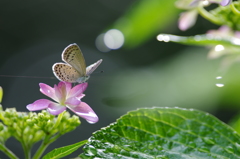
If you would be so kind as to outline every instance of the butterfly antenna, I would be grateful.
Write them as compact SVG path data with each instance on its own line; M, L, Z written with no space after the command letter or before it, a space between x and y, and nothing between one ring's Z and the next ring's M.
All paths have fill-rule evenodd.
M104 73L104 71L102 69L101 71L95 72L93 72L93 74L100 73Z

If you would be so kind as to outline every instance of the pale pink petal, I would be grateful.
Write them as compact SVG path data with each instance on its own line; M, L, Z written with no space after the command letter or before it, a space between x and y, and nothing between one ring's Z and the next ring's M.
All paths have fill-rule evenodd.
M42 110L48 108L49 105L53 103L52 101L45 99L41 99L37 100L33 103L26 106L29 111L33 111Z
M49 97L55 100L57 99L55 95L55 91L54 88L53 88L46 84L42 83L39 84L40 88L40 92Z
M72 84L68 82L63 82L65 83L66 91L67 92L69 92L71 90L72 86Z
M240 31L236 31L235 30L234 37L239 38L240 38Z
M51 103L48 107L48 109L46 110L48 110L50 114L55 115L57 115L61 113L65 110L66 110L66 107L58 104L56 103Z
M67 106L70 110L71 110L76 114L81 117L85 119L90 123L92 124L98 122L99 118L98 120L98 117L88 104L84 103L86 102L81 102L80 105L79 105L75 107Z
M57 84L58 88L61 88L63 85L65 88L65 82L61 81Z
M198 7L199 6L199 2L202 0L193 0L190 4L189 6L194 7Z
M81 94L77 97L81 100L81 97L82 99L85 95L85 94Z
M230 4L232 1L233 0L223 0L219 3L223 6L226 6Z
M192 10L190 11L189 11L181 13L178 24L179 29L183 31L187 30L188 29L193 26L196 22L197 17L198 13L197 10Z
M56 101L59 102L63 101L61 100L65 98L62 94L62 92L60 88L59 89L58 85L54 85L55 95L57 99Z
M61 92L61 96L64 97L66 97L66 86L65 82L61 82L63 81L59 82L58 86L58 90Z
M71 97L69 98L65 101L65 103L66 105L77 106L81 103L81 100L79 98L75 97Z
M83 83L79 84L73 87L69 93L68 95L69 97L76 96L78 97L81 96L82 93L87 89L88 83Z
M218 36L219 37L226 38L230 36L234 36L234 34L232 30L227 26L221 26L219 29L215 30L211 30L207 31L207 35Z
M232 31L231 28L225 25L222 26L217 30L222 33L226 33L226 34Z

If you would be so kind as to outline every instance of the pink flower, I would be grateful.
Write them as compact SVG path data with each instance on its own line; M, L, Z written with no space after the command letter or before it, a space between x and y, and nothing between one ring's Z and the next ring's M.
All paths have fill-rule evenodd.
M53 99L55 102L51 101L47 99L40 99L35 101L34 103L27 105L27 109L30 111L34 111L46 109L53 115L57 115L61 113L68 108L76 114L81 117L85 119L90 123L94 123L98 122L98 117L88 104L85 103L80 100L85 96L83 93L86 89L88 85L87 83L82 83L77 85L72 88L72 87L71 83L65 82L59 82L59 84L58 85L54 85L54 88L53 88L46 84L42 83L39 84L40 88L40 92L49 97Z

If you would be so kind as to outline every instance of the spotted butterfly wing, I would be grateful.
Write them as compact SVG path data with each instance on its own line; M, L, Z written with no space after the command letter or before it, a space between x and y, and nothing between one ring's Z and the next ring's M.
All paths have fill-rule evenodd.
M63 63L55 63L53 66L53 72L56 77L61 81L67 81L65 82L75 83L78 79L81 76L79 72L77 71L71 66L67 64Z

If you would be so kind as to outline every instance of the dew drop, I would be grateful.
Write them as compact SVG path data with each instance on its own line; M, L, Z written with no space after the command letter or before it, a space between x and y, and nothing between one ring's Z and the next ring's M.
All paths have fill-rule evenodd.
M222 76L217 76L216 79L222 79Z
M225 85L221 83L216 83L216 86L219 87L223 87Z
M160 41L169 42L170 40L170 36L162 34L160 34L157 36L157 40Z
M223 87L225 85L222 83L216 83L215 85L218 87ZM222 76L217 76L216 78L217 80L221 80L222 78Z
M224 50L225 49L223 45L216 45L214 49L216 52L219 52Z

